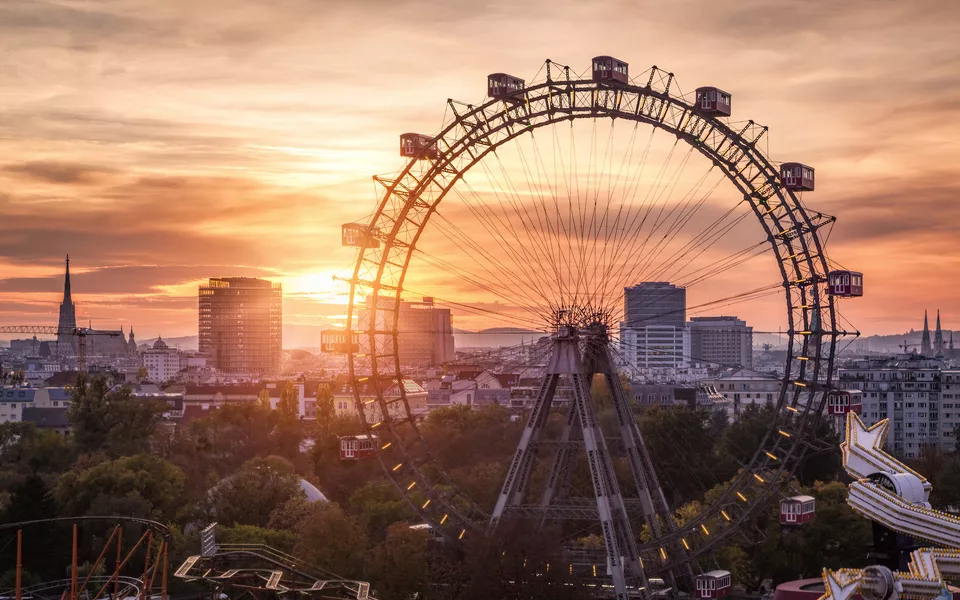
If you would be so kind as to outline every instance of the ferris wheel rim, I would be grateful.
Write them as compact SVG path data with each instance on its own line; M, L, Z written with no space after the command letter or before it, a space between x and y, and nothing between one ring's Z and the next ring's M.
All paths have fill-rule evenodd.
M754 142L741 137L748 127L755 124L752 120L739 134L726 123L715 117L696 116L705 123L700 130L701 135L710 126L709 134L718 131L729 141L728 150L735 145L740 152L739 160L748 155L752 164L768 176L764 185L772 186L773 192L767 199L779 198L780 206L790 207L778 219L787 219L798 231L807 226L811 244L802 232L796 236L803 255L798 261L798 252L785 259L781 257L775 236L784 234L786 227L776 233L769 227L752 195L757 189L748 192L747 182L729 168L731 163L721 162L708 152L697 136L683 130L683 126L672 128L662 120L656 120L640 114L640 108L634 115L621 111L574 110L572 105L567 110L552 108L543 112L530 113L528 106L543 99L543 95L531 98L531 94L541 91L575 94L582 91L627 92L662 101L661 116L673 107L682 109L685 115L697 115L696 108L682 98L672 95L669 90L659 91L652 88L621 83L607 84L587 79L547 81L524 87L520 93L525 98L528 109L524 118L526 127L513 132L474 155L465 168L457 172L431 204L409 245L397 285L380 285L395 232L409 212L410 204L405 204L399 216L393 219L395 228L385 241L383 253L372 288L375 305L379 308L380 297L394 302L392 335L393 345L393 377L397 383L403 404L413 430L424 444L422 435L410 408L402 382L403 372L399 361L397 324L399 304L403 290L403 284L417 240L429 224L430 218L449 190L487 154L530 131L568 121L583 119L620 118L646 124L673 134L695 148L722 171L725 177L743 194L768 236L768 241L776 254L784 287L788 321L788 345L784 379L776 406L776 416L747 466L743 468L724 494L725 498L734 495L743 481L755 475L757 465L764 463L759 458L771 437L776 438L776 432L786 412L785 406L797 407L803 391L798 385L788 387L788 382L813 381L818 389L811 389L812 398L803 409L801 431L805 431L809 421L816 427L833 374L837 334L834 300L822 285L828 271L826 256L812 219L796 194L775 184L776 169ZM503 99L494 98L457 115L432 139L438 144L442 141L448 146L433 163L426 177L421 179L416 190L406 192L415 199L423 188L436 180L443 168L450 164L450 160L443 164L448 154L460 146L459 156L479 143L469 132L457 137L454 144L446 143L446 135L459 129L470 132L464 124L478 122L481 114L486 122L487 108L503 104L505 114L509 117L511 109ZM792 261L793 270L798 274L803 272L798 263L802 261L813 279L800 286L802 299L806 299L808 286L818 325L830 327L817 335L804 334L796 328L792 289L802 282L790 278L785 260ZM752 513L770 494L781 489L783 475L792 476L806 448L803 436L795 436L786 451L779 467L762 487L766 491L747 503L746 515ZM376 227L404 178L410 174L419 158L413 157L396 179L389 183L370 223L371 228ZM366 248L361 248L350 284L350 300L348 308L348 335L351 335L361 268L365 259ZM350 377L354 385L355 404L364 427L368 432L372 431L361 402L356 365L356 353L351 350L348 357ZM377 452L386 474L408 502L428 522L434 522L410 498L409 489L394 476L394 466L385 461L383 453ZM799 334L802 338L800 353L807 357L815 356L811 374L806 374L806 360L796 366L798 379L792 379L795 340ZM718 518L720 509L711 513L712 506L708 506L679 531L667 535L677 538L712 516ZM728 536L716 535L709 543L696 545L698 551L688 553L688 560L694 560ZM496 128L487 130L487 139L496 131L521 123L520 117L506 120ZM801 312L801 330L809 330L813 317ZM379 387L375 390L378 404L387 413L383 390ZM375 325L368 332L358 331L359 335L369 334L375 350ZM469 510L482 518L486 516L483 510L473 504ZM430 462L439 467L428 447L424 446ZM452 486L454 497L470 498ZM415 482L425 479L415 466ZM468 515L457 515L464 523L471 524ZM532 118L544 116L544 121L532 124ZM376 357L372 358L373 372L378 372ZM827 360L824 375L821 362ZM642 548L650 550L651 546L645 543ZM452 482L444 472L442 478ZM392 292L384 296L380 290ZM784 471L788 464L792 465L788 472ZM768 209L767 215L776 210ZM820 392L820 401L815 400ZM824 358L824 345L827 351Z

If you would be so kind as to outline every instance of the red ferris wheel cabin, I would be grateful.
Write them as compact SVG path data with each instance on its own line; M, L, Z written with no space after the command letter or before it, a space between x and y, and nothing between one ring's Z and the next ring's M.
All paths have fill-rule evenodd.
M593 81L615 81L625 83L629 83L628 70L628 63L610 56L599 56L592 59L592 77Z
M828 291L830 295L840 297L859 297L863 296L863 277L862 273L848 270L835 270L828 273Z
M827 404L828 414L835 415L845 415L849 412L853 412L859 414L862 412L862 400L863 392L859 390L833 390L828 395Z
M525 86L525 80L503 73L495 73L488 75L488 96L495 99L516 99Z
M701 599L712 599L721 598L729 595L732 587L731 575L729 571L721 570L713 570L697 576L696 581L697 597Z
M400 135L400 154L402 157L435 160L438 158L438 151L436 143L432 136L414 133L405 133Z
M782 163L780 169L781 183L785 189L796 191L814 191L815 187L815 174L813 168L801 163L791 162Z
M696 90L696 107L699 113L711 116L731 116L732 102L731 95L715 87L701 87Z
M340 438L340 460L357 460L375 457L378 449L379 437L375 434L363 435L358 435L344 436Z
M800 525L808 523L815 519L815 500L812 496L800 495L781 500L780 507L780 521L781 525Z

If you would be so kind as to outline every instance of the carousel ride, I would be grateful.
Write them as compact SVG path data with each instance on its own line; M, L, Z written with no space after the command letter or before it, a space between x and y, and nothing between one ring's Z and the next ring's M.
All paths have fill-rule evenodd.
M473 536L494 535L518 521L570 531L566 568L589 579L606 575L606 589L616 598L650 597L653 581L710 598L729 588L729 574L713 569L713 553L733 536L753 536L749 522L782 493L806 454L828 448L816 431L831 396L838 340L854 333L841 326L837 300L863 295L863 275L829 262L824 245L835 218L809 209L802 195L815 190L814 169L798 162L774 163L765 152L768 129L752 120L732 120L732 95L709 85L684 94L672 73L653 67L634 77L625 61L601 55L582 73L548 60L532 82L500 72L487 76L486 99L476 105L448 99L445 123L438 134L405 133L400 136L401 169L395 175L374 177L379 202L372 217L343 225L343 243L359 253L350 279L345 351L363 436L344 442L345 457L357 460L362 444L425 524L453 548ZM685 315L773 297L781 296L786 328L779 332L786 348L779 389L763 400L775 414L762 440L722 492L681 523L676 518L618 374L625 368L642 377L699 362L682 338ZM453 360L450 317L432 318L420 307L444 307L487 331L514 328L541 336L510 368L537 382L526 405L527 420L494 502L484 506L464 492L440 461L417 425L428 408L413 381L424 368ZM642 281L675 283L697 300L689 309L666 308L664 296L626 303L622 289ZM590 388L596 376L607 382L614 418L602 423ZM588 532L602 541L602 551L585 559L574 538ZM559 429L548 426L554 413L565 416ZM728 277L733 269L742 276L739 285ZM764 255L773 272L757 266ZM410 296L425 300L414 307Z
M855 481L849 485L848 504L860 515L885 528L914 540L922 540L933 545L911 551L905 570L894 570L885 565L876 565L861 569L825 570L823 576L826 591L821 600L846 600L857 594L868 600L954 598L945 581L945 576L960 576L960 517L931 508L928 499L932 486L924 477L884 451L883 446L890 422L885 419L868 428L854 411L847 414L845 441L841 444L844 468Z

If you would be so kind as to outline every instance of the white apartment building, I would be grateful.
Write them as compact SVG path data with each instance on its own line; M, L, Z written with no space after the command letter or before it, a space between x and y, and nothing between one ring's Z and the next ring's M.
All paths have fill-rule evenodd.
M924 446L936 446L943 450L951 450L954 446L954 430L960 423L960 370L948 370L942 361L915 355L901 355L897 359L884 361L863 360L839 369L838 378L839 386L845 389L858 389L863 391L863 405L861 417L867 425L872 425L885 418L890 420L891 426L886 439L886 451L903 458L918 458Z
M627 365L641 373L650 375L665 374L687 366L690 353L690 339L689 330L684 326L661 325L650 325L638 327L621 326L621 349Z
M14 387L0 388L0 423L15 422L19 422L23 420L23 409L34 405L34 398L37 390L32 388Z
M159 336L151 348L142 352L143 365L147 372L147 378L154 383L164 383L176 378L181 369L181 352L175 348L169 348Z
M766 376L749 370L740 370L725 373L717 377L703 379L700 383L706 386L710 386L730 404L726 404L731 419L736 420L739 416L744 406L751 404L760 404L770 406L775 405L778 400L782 385L782 381L778 378Z

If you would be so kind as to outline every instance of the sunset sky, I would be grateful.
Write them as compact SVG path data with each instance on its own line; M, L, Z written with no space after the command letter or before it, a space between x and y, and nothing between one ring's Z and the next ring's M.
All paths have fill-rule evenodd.
M893 333L921 325L923 309L941 309L945 328L960 328L960 244L960 3L948 1L826 0L629 1L609 2L554 0L539 2L248 0L3 0L0 4L0 205L4 226L0 241L0 324L56 324L64 255L70 253L79 318L102 328L133 325L139 336L196 335L196 285L209 276L262 276L284 283L286 323L325 326L344 313L332 277L349 269L355 255L340 245L340 224L370 215L376 200L372 176L398 170L397 134L407 131L437 132L443 121L446 98L481 102L487 73L501 71L532 79L546 58L585 69L594 54L618 55L639 72L654 64L674 72L684 90L711 84L732 92L736 116L770 126L769 151L775 160L799 160L817 168L817 192L803 198L806 205L839 217L827 247L832 258L865 274L866 296L843 304L843 315L865 333ZM784 315L760 313L747 318L759 328L777 328Z

